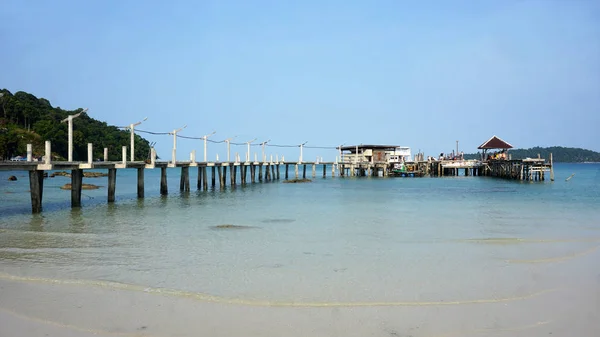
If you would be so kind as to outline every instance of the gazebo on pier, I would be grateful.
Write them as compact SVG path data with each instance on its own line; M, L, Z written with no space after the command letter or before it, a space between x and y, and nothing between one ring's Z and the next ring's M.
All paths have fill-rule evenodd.
M514 147L507 142L498 137L494 135L488 140L479 146L478 149L483 150L482 159L484 162L487 158L486 157L487 150L502 150L502 158L493 158L496 159L509 159L506 155L506 151Z

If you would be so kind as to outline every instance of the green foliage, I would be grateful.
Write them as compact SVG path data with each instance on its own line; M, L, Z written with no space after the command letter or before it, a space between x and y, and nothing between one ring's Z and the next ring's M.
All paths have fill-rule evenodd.
M21 91L12 94L4 88L0 100L0 159L8 159L14 156L26 154L26 144L32 144L34 156L42 156L44 152L44 141L51 140L53 156L65 159L68 154L68 134L67 123L60 123L69 115L79 113L81 109L70 111L52 107L49 101ZM120 129L89 117L85 112L73 120L73 158L77 161L87 161L87 143L92 143L94 159L103 158L103 152L105 147L109 149L109 160L122 160L122 146L130 147L130 131ZM136 160L146 160L150 149L148 141L136 134L135 139Z
M549 159L552 152L553 162L568 162L572 163L583 162L600 162L600 153L586 149L562 147L558 146L554 146L552 147L535 147L527 149L511 149L507 152L511 155L512 159L537 158L539 153L541 158ZM465 159L481 159L481 153L476 153L474 154L464 154Z

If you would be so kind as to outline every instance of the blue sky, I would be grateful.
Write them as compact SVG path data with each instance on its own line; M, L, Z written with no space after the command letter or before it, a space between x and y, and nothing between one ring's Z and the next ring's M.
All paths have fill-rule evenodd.
M149 117L140 129L164 132L188 125L181 135L202 136L216 129L215 141L234 136L238 142L271 139L272 144L306 144L316 146L364 143L382 143L409 146L430 156L453 150L458 139L462 151L475 152L477 146L495 134L518 147L562 145L600 150L600 13L600 2L591 0L497 1L232 1L30 1L4 0L0 5L0 86L15 92L21 90L49 99L53 105L68 109L88 107L90 116L114 125L125 125ZM171 157L172 136L151 136L161 157ZM178 158L185 159L193 148L202 156L201 141L178 140ZM285 154L287 159L298 157L298 149L269 147L268 154ZM319 155L332 160L337 151L306 149L305 160ZM209 145L210 160L216 152L225 157L225 145ZM245 153L245 146L232 147L232 152Z

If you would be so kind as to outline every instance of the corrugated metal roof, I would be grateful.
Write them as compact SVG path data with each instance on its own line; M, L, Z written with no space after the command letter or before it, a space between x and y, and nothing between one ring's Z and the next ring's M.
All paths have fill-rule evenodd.
M478 149L509 149L513 148L513 146L498 137L494 135L490 139L479 146Z

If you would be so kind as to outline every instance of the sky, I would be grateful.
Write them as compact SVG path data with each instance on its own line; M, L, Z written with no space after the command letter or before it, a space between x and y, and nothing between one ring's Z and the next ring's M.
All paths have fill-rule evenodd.
M164 133L188 125L178 134L196 138L217 131L210 139L217 141L236 136L233 142L266 141L275 145L298 145L307 141L303 160L335 159L337 150L307 148L362 144L389 144L407 146L433 156L456 149L470 154L494 134L518 148L555 145L600 150L600 2L592 0L494 1L341 1L175 1L83 1L3 0L0 4L0 88L29 92L65 109L89 108L88 115L112 125L127 125L148 117L138 129ZM201 140L178 139L178 160L188 159L190 151L197 150L197 158L204 156ZM155 143L158 155L170 159L173 140L169 135L141 135ZM299 157L299 147L284 148L267 145L266 155L284 155L288 161ZM226 157L226 145L208 143L208 160ZM245 156L246 146L231 146L231 152Z

